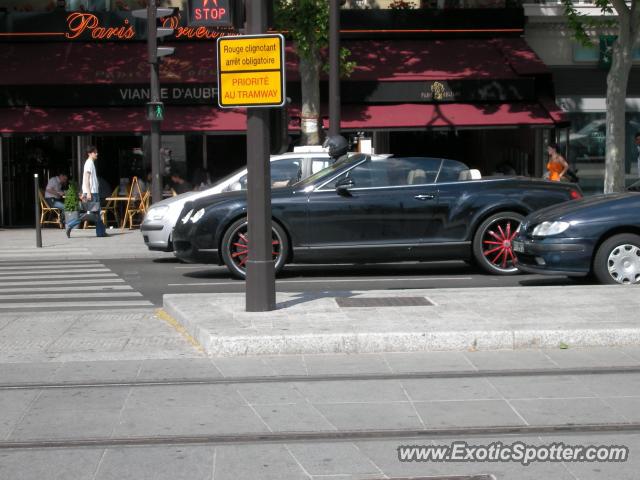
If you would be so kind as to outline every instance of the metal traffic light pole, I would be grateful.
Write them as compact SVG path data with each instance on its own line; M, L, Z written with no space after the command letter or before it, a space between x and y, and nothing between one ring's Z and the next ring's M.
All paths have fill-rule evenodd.
M341 118L340 105L341 101L340 96L340 43L339 39L340 25L340 0L330 0L329 5L329 105L329 136L340 135L340 128Z
M156 27L157 19L157 0L149 0L147 7L147 17L148 21L147 38L148 51L150 67L150 102L160 102L159 69L157 51L157 31ZM160 120L151 117L150 145L151 150L152 198L152 203L156 203L162 200L162 171L160 163Z
M270 137L269 108L247 108L247 154L248 176L247 201L249 243L250 243L246 282L246 311L251 312L270 311L276 309L275 290L275 264L272 253L271 198L270 150L269 141ZM255 0L247 3L247 29L249 34L265 33L267 20L265 0Z

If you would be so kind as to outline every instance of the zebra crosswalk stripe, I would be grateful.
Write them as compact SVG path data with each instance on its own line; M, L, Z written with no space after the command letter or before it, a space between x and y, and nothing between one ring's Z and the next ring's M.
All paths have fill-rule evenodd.
M0 303L0 309L29 309L61 307L67 308L72 307L99 308L100 307L153 307L152 303L146 300L134 300L130 301L79 301L57 302L40 302L36 303L32 302L26 303Z
M153 303L143 298L143 294L135 290L116 274L99 261L79 261L62 264L36 258L21 262L16 260L5 262L0 259L0 312L13 311L43 310L52 311L74 309L111 309L153 307Z

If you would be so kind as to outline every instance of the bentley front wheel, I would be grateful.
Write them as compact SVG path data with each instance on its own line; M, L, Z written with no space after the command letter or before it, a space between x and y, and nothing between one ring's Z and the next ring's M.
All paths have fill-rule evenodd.
M223 237L221 245L221 253L222 259L234 278L245 279L250 246L248 230L248 223L246 218L236 221L228 228ZM283 268L287 258L289 247L286 232L276 223L272 221L272 254L275 265L275 270L276 274Z

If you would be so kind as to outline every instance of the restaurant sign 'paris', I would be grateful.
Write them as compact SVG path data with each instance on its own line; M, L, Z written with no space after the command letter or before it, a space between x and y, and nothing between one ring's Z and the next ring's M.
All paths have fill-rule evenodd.
M130 22L128 18L124 18L122 25L109 27L102 25L97 15L89 13L79 12L74 12L67 16L67 30L64 37L70 40L85 38L88 34L93 40L129 40L136 37L137 33L134 27ZM207 28L202 24L197 22L192 26L180 26L180 12L176 15L170 16L162 19L163 27L174 29L174 38L179 39L183 38L188 39L214 39L223 35L235 34L231 31L214 31ZM213 25L207 22L206 25ZM218 22L217 26L222 25Z

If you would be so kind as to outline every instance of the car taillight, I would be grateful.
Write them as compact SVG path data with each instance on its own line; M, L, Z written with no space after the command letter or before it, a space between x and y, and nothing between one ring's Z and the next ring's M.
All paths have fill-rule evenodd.
M580 199L583 197L581 193L579 191L571 189L570 194L571 199L576 200Z

